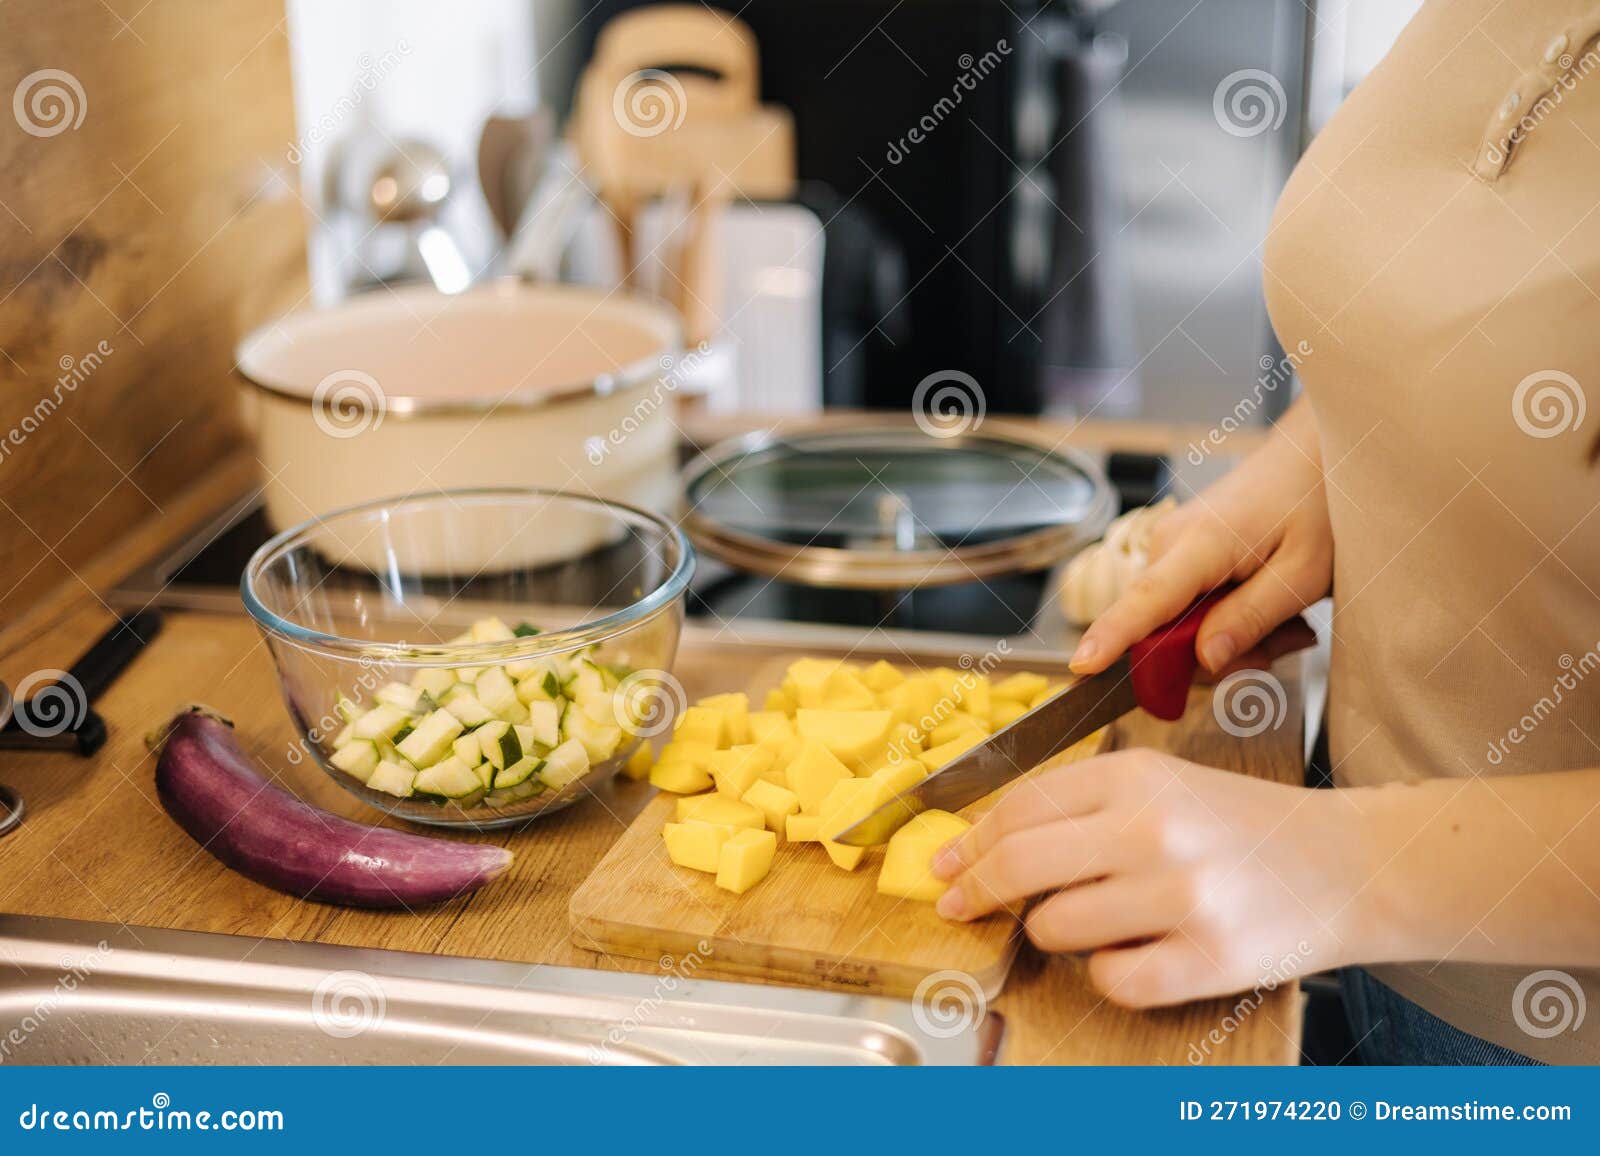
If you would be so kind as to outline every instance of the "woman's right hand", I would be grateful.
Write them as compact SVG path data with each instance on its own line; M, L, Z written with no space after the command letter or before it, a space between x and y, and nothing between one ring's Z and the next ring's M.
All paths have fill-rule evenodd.
M1280 420L1268 442L1217 482L1166 515L1153 527L1149 563L1144 573L1087 630L1070 663L1074 671L1087 675L1105 669L1134 643L1184 610L1195 598L1228 581L1242 583L1207 614L1195 643L1200 664L1214 675L1245 666L1267 666L1276 656L1309 645L1315 637L1297 614L1329 592L1332 577L1333 545L1314 419L1303 397Z

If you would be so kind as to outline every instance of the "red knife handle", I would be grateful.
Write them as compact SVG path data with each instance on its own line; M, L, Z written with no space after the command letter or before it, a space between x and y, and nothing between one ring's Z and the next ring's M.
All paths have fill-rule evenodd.
M1129 648L1130 680L1139 705L1150 714L1165 721L1174 721L1184 713L1190 688L1198 665L1195 646L1200 626L1209 610L1230 591L1231 587L1214 591L1198 599L1175 618Z

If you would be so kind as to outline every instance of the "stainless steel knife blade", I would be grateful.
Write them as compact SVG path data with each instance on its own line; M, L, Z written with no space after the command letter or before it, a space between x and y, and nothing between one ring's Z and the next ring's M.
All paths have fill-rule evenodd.
M1097 675L1085 676L886 804L833 838L840 844L865 847L881 844L919 812L935 809L954 811L979 799L1137 707L1126 656Z

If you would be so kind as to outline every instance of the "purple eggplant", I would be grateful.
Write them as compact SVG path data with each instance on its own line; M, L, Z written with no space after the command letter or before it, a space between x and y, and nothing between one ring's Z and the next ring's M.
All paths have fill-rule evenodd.
M512 853L502 847L456 842L360 824L317 809L267 781L237 741L231 722L207 708L193 705L180 711L154 741L161 745L155 780L163 807L186 832L219 860L255 881L297 897L359 907L411 907L445 901L470 892L499 877L512 862Z

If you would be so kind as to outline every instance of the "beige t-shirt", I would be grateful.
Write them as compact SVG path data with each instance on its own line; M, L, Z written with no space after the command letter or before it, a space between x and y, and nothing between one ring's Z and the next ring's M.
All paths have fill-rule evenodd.
M1284 191L1265 250L1266 291L1273 323L1284 348L1310 348L1300 368L1320 429L1336 553L1329 735L1336 782L1349 786L1418 778L1508 775L1600 766L1600 466L1589 462L1600 420L1600 3L1577 0L1430 0L1311 146ZM1600 973L1551 962L1578 986L1588 1008L1581 1027L1557 1030L1528 1005L1553 978L1524 982L1539 966L1493 967L1446 962L1374 968L1379 978L1463 1030L1539 1059L1600 1063ZM1600 897L1562 918L1600 919ZM1485 895L1484 911L1515 896Z

